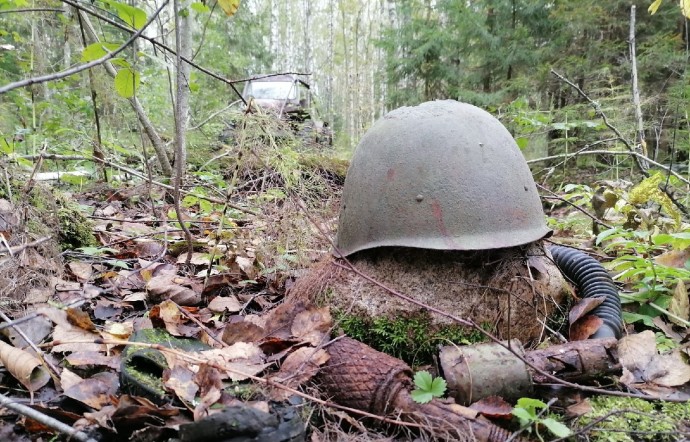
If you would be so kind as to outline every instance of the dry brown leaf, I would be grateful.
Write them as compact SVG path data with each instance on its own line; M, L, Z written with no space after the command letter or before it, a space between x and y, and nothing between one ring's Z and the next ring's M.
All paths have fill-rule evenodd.
M82 381L72 386L64 391L64 395L87 405L92 408L98 410L105 406L110 404L110 396L115 394L119 386L119 382L115 373L106 372L96 374L91 378Z
M97 344L96 340L101 338L100 335L69 325L57 324L53 332L53 341L59 343L53 346L52 353L83 351L106 351L106 346L102 344Z
M222 341L229 345L232 345L238 342L257 342L265 336L265 329L246 320L242 321L234 322L226 324L222 336Z
M222 313L226 311L232 313L240 311L242 307L239 302L235 297L229 297L217 296L208 304L208 308L213 312Z
M82 351L78 352L74 352L64 358L72 366L78 367L81 366L105 366L114 369L119 369L121 360L119 356L107 356L100 352L86 351Z
M31 392L35 391L47 384L51 378L49 372L42 364L41 360L25 350L22 350L0 341L0 359L9 373Z
M600 328L603 323L603 320L595 315L589 315L579 319L573 324L570 326L569 337L571 341L576 341L588 339L591 336Z
M291 328L291 333L297 338L314 346L322 344L324 340L328 339L328 334L332 325L332 320L328 306L321 308L313 308L297 313L293 321Z
M264 355L260 348L255 344L239 342L231 346L220 349L207 350L199 353L199 356L205 359L209 364L216 365L225 369L225 376L234 381L240 381L261 372L269 365L264 363Z
M664 388L680 386L690 382L690 366L687 362L687 357L680 349L666 354L657 354L656 347L656 341L654 332L648 330L636 335L629 335L620 340L618 345L619 359L623 368L623 375L620 380L625 384L649 392L657 390L661 392L668 393Z
M52 332L53 326L52 322L42 315L39 315L13 327L9 327L2 330L2 334L6 336L14 347L21 348L25 348L30 345L19 333L15 328L19 328L30 340L33 343L40 343Z
M193 403L196 395L200 387L193 381L195 373L187 367L178 364L171 369L165 370L163 374L163 382L165 387L175 393L178 398L187 403Z
M105 338L111 338L123 340L128 340L134 330L134 326L132 322L123 322L105 321L105 323L101 335Z
M236 256L235 261L238 266L248 279L254 279L257 275L258 271L254 265L254 259L240 256Z
M170 300L166 300L153 307L150 312L150 319L155 322L159 320L163 322L167 331L174 336L181 336L184 334L180 332L179 327L183 319L183 316L177 304Z
M83 381L83 378L66 368L64 368L60 374L60 385L63 391L68 389L77 384Z
M327 362L330 358L329 354L323 349L315 349L311 347L302 347L290 354L285 360L281 366L280 370L271 378L282 384L293 388L302 385L307 382L318 373L320 367ZM273 399L278 400L286 399L291 393L282 389L278 389L272 392Z
M86 282L92 279L94 271L92 264L88 262L71 261L67 265L70 271L75 277L79 282Z
M489 396L470 405L469 408L477 411L481 414L490 418L511 419L512 417L512 406L500 396Z
M198 304L201 300L201 295L185 285L189 285L192 283L188 279L169 274L162 274L162 275L152 277L147 283L146 286L151 302L158 302L161 300L169 299L180 305L193 305Z
M684 327L688 319L690 319L690 304L685 283L682 279L678 279L668 308L669 312L676 316L676 317L668 315L669 320L677 325ZM675 317L681 318L679 320Z
M687 248L683 250L672 250L664 253L654 258L655 263L671 267L685 269L685 264L690 258L690 248Z
M591 412L593 408L589 401L586 398L581 401L567 407L566 410L566 417L571 418L582 416L587 414Z
M67 308L66 311L67 319L69 323L75 326L88 331L95 331L97 330L95 326L91 320L89 314L85 312L79 308Z
M210 259L209 255L207 253L195 252L191 256L190 264L197 266L208 266ZM183 253L178 256L176 263L179 264L185 264L187 259L187 253Z
M594 297L592 298L584 298L579 300L571 309L569 313L569 324L574 324L578 320L601 304L605 299L605 297Z

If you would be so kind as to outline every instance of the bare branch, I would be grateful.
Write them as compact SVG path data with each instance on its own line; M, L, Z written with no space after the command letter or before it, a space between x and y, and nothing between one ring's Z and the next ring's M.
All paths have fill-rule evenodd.
M234 84L235 84L246 80L229 80L201 66L185 57L182 57L182 60L201 72L202 72L230 86L242 102L246 105L246 102ZM96 17L114 26L119 29L132 34L135 30L133 30L97 12L85 7L76 1L68 0L60 0L63 2L70 5L79 10ZM140 35L141 38L166 51L172 54L177 53L172 48L158 41L154 38L149 37L145 35Z
M62 9L58 8L20 8L18 9L0 10L0 15L4 14L13 13L17 13L40 12L64 12Z
M18 88L31 85L64 78L102 64L113 58L125 49L141 36L144 31L169 2L169 0L165 0L163 3L147 21L142 28L137 31L122 45L113 51L97 59L82 65L56 73L25 79L0 87L0 94L2 94Z
M96 442L96 440L90 437L86 433L77 430L58 420L44 414L28 406L14 402L10 398L0 393L0 406L4 407L24 416L28 417L60 432L65 434L74 439L80 442Z

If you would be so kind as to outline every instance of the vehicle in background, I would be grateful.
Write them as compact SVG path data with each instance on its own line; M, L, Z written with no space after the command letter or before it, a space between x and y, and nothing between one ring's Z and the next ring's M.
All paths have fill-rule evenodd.
M333 133L328 123L323 121L319 118L314 105L311 87L307 81L306 76L294 74L258 75L245 82L242 95L247 104L246 112L263 112L273 115L280 120L287 122L292 132L305 142L332 145L333 139ZM231 126L230 131L235 130Z

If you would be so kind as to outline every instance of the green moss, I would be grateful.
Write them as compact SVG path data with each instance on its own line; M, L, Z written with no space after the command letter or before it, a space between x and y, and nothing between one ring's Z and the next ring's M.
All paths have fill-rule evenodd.
M347 335L364 343L375 349L401 359L411 365L421 365L433 363L433 358L438 352L438 345L445 345L450 343L467 344L481 342L485 339L482 334L458 325L449 325L441 327L432 325L431 317L427 314L410 315L405 317L387 318L382 317L369 319L359 315L336 312L335 317L340 327Z
M94 246L98 244L93 234L93 229L92 225L89 221L79 210L78 206L74 203L62 198L58 198L56 211L59 228L59 243L62 250L72 249L81 247Z
M635 398L626 398L601 396L590 399L593 411L579 418L577 424L582 428L606 416L604 420L598 422L587 432L590 440L597 442L628 442L652 440L657 441L675 441L678 437L677 429L681 422L690 420L690 407L686 404L656 402L650 402Z

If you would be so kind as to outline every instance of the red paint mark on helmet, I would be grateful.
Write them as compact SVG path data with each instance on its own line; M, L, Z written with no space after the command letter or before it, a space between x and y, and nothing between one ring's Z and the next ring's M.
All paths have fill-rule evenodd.
M443 210L438 200L433 200L431 204L432 210L433 215L436 220L439 230L444 239L449 249L453 250L455 249L459 249L460 247L448 232L447 228L443 219Z
M396 173L395 169L393 168L389 168L387 172L387 180L390 181L394 180Z

